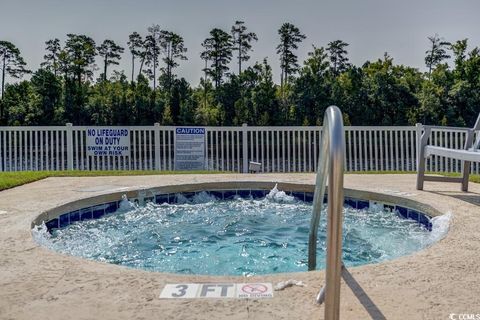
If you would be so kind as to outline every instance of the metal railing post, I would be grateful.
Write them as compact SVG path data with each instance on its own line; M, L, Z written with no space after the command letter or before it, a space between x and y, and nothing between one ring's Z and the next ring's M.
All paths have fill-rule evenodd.
M328 205L327 228L326 269L326 282L324 286L317 297L317 302L321 303L325 300L325 319L334 320L339 319L340 301L340 283L342 268L342 239L343 209L344 195L343 186L345 159L345 139L342 114L339 108L335 106L330 106L325 113L323 125L322 144L321 154L319 159L315 190L312 218L310 227L309 242L309 260L308 262L309 270L314 270L316 266L316 246L318 227L327 179L328 176Z

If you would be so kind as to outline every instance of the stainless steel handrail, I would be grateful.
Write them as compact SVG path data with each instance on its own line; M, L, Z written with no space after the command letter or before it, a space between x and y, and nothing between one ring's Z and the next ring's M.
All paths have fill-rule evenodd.
M342 114L339 108L335 106L330 106L326 111L324 115L322 145L317 172L312 216L309 237L308 270L315 270L316 266L316 247L318 228L328 175L328 197L327 236L326 259L326 280L325 285L317 296L317 302L321 303L325 300L325 319L339 319L340 293L340 283L342 268L342 235L343 213L344 193L343 189L344 177L345 145L345 141Z

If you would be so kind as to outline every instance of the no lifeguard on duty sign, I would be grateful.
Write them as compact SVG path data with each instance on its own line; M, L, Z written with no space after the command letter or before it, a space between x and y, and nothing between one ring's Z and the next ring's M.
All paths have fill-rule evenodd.
M186 284L166 284L160 295L161 299L202 298L249 298L253 299L266 298L273 298L273 289L271 283L190 283Z

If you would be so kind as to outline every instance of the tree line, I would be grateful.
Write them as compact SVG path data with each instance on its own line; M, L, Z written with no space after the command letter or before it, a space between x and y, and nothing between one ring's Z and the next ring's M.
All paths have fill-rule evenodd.
M88 35L68 34L64 43L57 39L46 40L44 58L39 69L33 72L29 69L18 48L12 42L0 41L1 98L0 103L0 125L62 125L68 122L78 125L150 125L156 122L165 125L277 125L321 125L324 111L327 106L334 104L342 108L345 123L355 125L412 125L417 122L457 126L472 125L480 109L480 52L478 47L469 48L467 39L449 43L436 35L428 38L428 46L425 55L426 73L415 68L395 63L389 54L359 66L350 63L347 51L349 44L341 40L330 41L325 47L313 45L304 62L299 61L296 51L307 37L292 23L284 23L278 30L279 41L276 50L280 64L280 84L274 83L271 65L267 58L246 66L258 37L241 21L236 21L229 31L213 28L202 44L203 51L198 54L203 62L202 76L198 85L193 86L175 72L177 67L188 60L188 51L182 36L153 24L143 35L135 31L127 37L126 48L109 39L98 44ZM130 53L131 74L114 69L126 49ZM31 79L6 83L6 76L19 79L30 73Z

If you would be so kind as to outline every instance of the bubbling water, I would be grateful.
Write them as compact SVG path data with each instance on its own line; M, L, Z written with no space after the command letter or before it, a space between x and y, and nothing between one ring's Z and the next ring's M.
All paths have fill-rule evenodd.
M233 200L219 200L206 192L198 193L191 200L178 195L178 204L157 204L149 203L142 207L123 199L117 212L98 219L74 223L63 229L54 229L50 235L44 224L32 230L33 237L40 244L58 252L86 258L145 270L191 274L232 275L249 275L284 272L306 271L309 226L313 204L297 200L274 187L265 198L256 200L237 197ZM376 263L412 253L428 246L442 238L447 233L451 214L438 217L432 219L433 228L430 232L414 221L401 218L397 214L382 210L359 210L344 207L343 248L343 262L348 266ZM322 212L317 243L317 264L319 269L324 268L325 254L325 212Z

